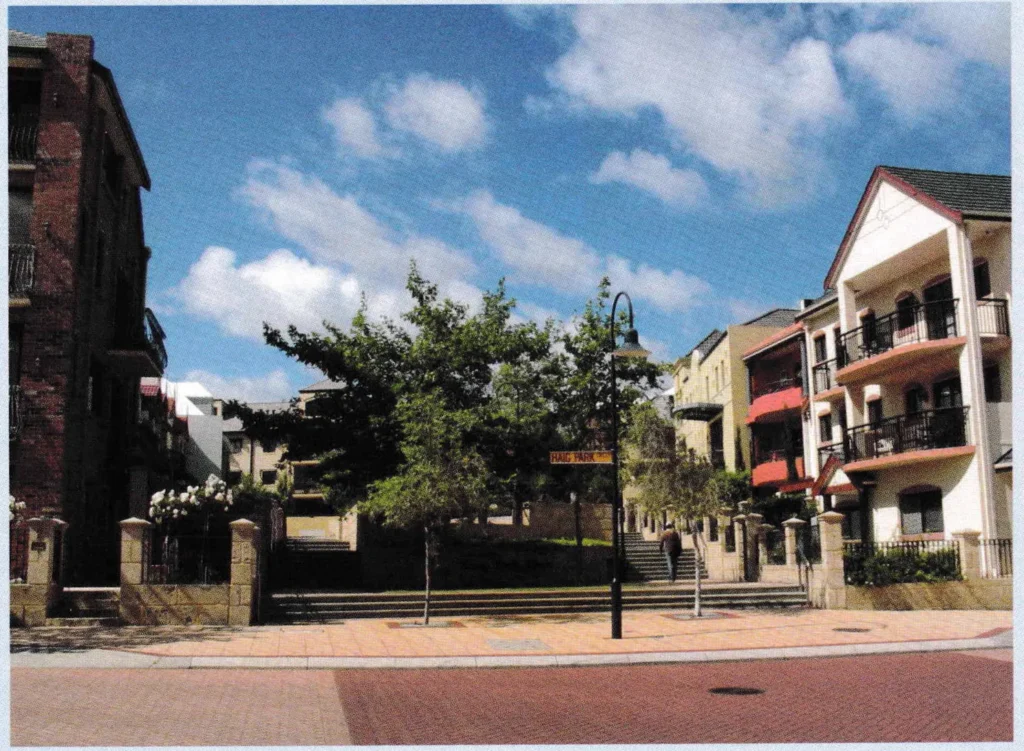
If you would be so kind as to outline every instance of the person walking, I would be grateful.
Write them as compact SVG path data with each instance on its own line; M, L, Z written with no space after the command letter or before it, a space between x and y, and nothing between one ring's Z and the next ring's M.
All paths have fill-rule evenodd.
M682 551L681 539L673 524L670 523L665 525L665 530L661 538L659 549L665 554L670 582L675 582L677 572L678 560Z

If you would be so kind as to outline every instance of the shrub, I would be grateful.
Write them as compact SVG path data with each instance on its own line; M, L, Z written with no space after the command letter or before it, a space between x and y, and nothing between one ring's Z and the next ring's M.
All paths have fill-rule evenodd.
M955 550L924 551L898 550L880 551L862 558L847 557L844 562L846 570L846 583L853 585L883 586L902 583L951 581L961 579Z

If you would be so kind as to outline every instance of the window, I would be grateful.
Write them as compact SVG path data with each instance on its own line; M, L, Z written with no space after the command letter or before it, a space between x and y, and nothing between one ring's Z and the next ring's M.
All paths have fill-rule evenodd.
M927 393L923 387L919 385L914 385L905 393L905 413L909 415L913 414L917 414L923 411L928 400Z
M987 297L991 294L991 286L988 260L977 262L974 267L974 279L976 298L980 299Z
M827 357L827 350L826 339L824 335L820 335L814 339L815 362L820 363L825 361Z
M238 453L242 451L244 443L244 439L241 437L230 437L228 440L229 448L232 453Z
M900 494L899 504L901 520L902 534L909 535L935 533L944 532L942 510L942 494L938 487L918 490L906 491Z
M916 296L912 294L907 294L896 301L897 321L897 327L900 329L905 329L913 327L915 323L915 314L917 309L918 303Z
M819 427L819 439L824 444L832 443L832 419L831 414L825 414L818 417Z
M278 447L278 441L275 439L263 439L261 443L262 448L265 453L272 453L276 451Z
M265 470L261 472L261 483L264 485L274 485L277 480L277 470Z
M858 508L842 508L843 519L841 525L841 532L843 540L863 540L862 511Z
M937 382L933 386L934 400L935 408L940 409L957 408L962 406L962 396L961 385L959 376L956 376Z
M998 364L990 364L983 367L983 376L985 397L987 402L1002 402L1000 371Z
M839 367L843 367L846 361L845 356L845 351L842 345L842 335L840 327L833 328L834 347L837 361L836 366Z
M227 474L227 484L230 486L234 486L241 482L242 476L242 471L229 471Z
M877 399L867 403L868 421L869 425L873 428L879 427L883 419L882 406L881 399Z

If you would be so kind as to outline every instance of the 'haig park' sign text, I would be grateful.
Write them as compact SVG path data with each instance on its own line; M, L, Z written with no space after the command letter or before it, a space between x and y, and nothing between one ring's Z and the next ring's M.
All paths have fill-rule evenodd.
M550 464L613 464L613 451L558 451L556 452L550 452Z

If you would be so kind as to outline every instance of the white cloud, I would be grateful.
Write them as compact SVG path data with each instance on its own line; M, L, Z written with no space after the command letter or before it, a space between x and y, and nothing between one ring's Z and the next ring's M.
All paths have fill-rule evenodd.
M464 210L473 220L482 239L507 264L516 270L516 280L548 287L565 292L577 292L582 288L597 286L602 276L608 275L616 287L627 287L635 292L637 298L645 299L664 311L682 311L697 303L697 297L710 289L705 281L676 269L666 272L641 263L638 267L618 256L602 256L580 240L566 236L549 227L525 217L516 208L497 203L488 191L477 191L464 201Z
M937 36L945 41L947 45L965 59L983 61L999 68L1008 70L1010 62L1011 36L1010 3L956 3L934 2L914 5L916 13L908 26Z
M931 112L950 107L956 100L956 60L942 47L918 42L906 36L886 31L859 33L843 47L840 53L845 62L856 72L868 77L881 91L895 114L906 122L912 122Z
M200 382L214 397L226 400L234 399L243 402L258 402L287 401L295 395L292 385L283 370L277 369L263 376L245 377L224 377L214 373L202 370L193 370L188 372L183 380L191 382Z
M425 74L419 74L409 78L401 89L396 90L384 107L387 118L393 128L410 132L448 152L454 152L476 148L483 144L488 130L484 99L481 93L472 91L457 82L439 80Z
M813 140L804 138L849 113L827 43L809 38L789 43L778 27L719 6L628 5L618 6L584 5L571 16L578 38L547 73L554 88L595 109L632 116L647 107L657 110L677 144L747 187L756 202L778 204L805 195L818 158Z
M364 158L371 158L384 155L384 149L379 140L373 115L358 98L338 99L323 112L323 117L333 128L340 152L344 153L346 149L350 149L357 155Z
M618 151L612 152L604 159L597 172L590 177L592 183L622 182L631 185L654 195L665 203L683 206L692 206L707 193L707 187L701 175L693 170L673 168L667 157L637 149L628 155Z
M334 265L340 264L368 283L404 284L410 259L414 259L424 277L443 286L447 282L463 282L476 271L471 259L437 239L411 234L401 234L388 227L361 206L354 196L338 194L320 180L284 166L266 162L255 162L241 194L254 206L264 211L280 234L303 247L317 260Z

